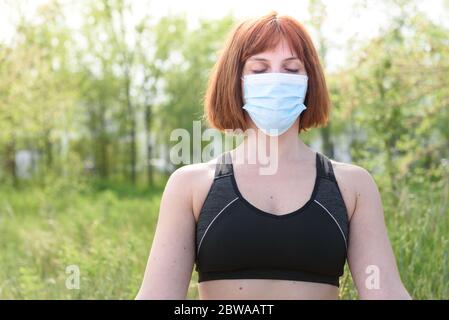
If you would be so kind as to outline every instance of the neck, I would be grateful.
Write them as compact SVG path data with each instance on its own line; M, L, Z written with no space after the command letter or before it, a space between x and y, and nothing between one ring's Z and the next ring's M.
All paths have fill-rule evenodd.
M265 163L267 158L274 159L279 163L285 162L306 160L310 157L311 151L309 147L298 137L298 128L294 126L280 136L269 136L258 130L251 130L245 136L242 143L236 149L236 157L238 161L244 161L244 163L249 163L256 164Z

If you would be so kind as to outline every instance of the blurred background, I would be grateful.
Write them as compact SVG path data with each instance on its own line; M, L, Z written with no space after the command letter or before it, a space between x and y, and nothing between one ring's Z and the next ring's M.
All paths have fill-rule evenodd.
M202 118L202 100L208 75L226 36L234 24L244 18L267 14L271 9L291 15L303 23L312 35L325 69L333 106L329 126L304 133L301 138L313 148L336 160L357 164L372 172L381 193L389 233L404 285L415 299L449 299L449 1L382 0L378 1L349 0L253 1L132 1L118 0L46 1L0 0L0 299L133 299L140 286L157 219L161 194L168 176L177 167L170 162L170 132L178 127L193 132L192 122ZM341 299L358 298L347 269L341 284ZM189 300L198 298L194 271L188 295ZM72 270L78 270L79 284L70 280Z

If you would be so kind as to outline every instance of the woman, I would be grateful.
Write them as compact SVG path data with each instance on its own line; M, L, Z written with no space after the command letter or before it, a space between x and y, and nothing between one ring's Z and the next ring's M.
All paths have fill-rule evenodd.
M384 222L381 200L375 181L366 170L358 166L334 161L304 144L297 134L310 128L326 124L330 109L329 98L323 73L317 54L310 37L302 25L291 17L278 15L274 12L261 18L246 20L233 30L211 75L205 99L205 114L210 124L217 129L255 130L256 134L246 134L242 143L236 148L207 163L187 165L175 171L168 180L161 202L159 218L143 282L137 299L185 299L194 264L199 276L199 299L337 299L340 275L347 260L361 299L411 299L401 282ZM253 163L249 160L260 154L262 149L276 165L270 174L261 174L262 162L259 158Z

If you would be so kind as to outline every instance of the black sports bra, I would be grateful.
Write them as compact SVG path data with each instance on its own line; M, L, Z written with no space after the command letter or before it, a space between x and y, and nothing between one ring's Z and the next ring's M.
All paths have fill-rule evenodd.
M201 210L196 227L196 270L198 274L198 282L222 279L280 279L324 283L339 286L339 278L343 273L347 252L349 225L346 207L336 180L330 160L323 154L316 152L316 178L311 198L300 208L290 213L281 215L272 214L259 209L247 201L240 193L233 172L232 159L228 151L219 156L216 167L214 180Z

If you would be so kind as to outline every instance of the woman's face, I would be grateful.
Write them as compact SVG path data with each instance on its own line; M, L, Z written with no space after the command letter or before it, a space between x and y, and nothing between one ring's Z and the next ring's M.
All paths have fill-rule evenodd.
M285 73L303 75L307 75L304 65L294 52L290 48L286 40L282 39L277 46L277 47L272 50L267 51L251 56L245 63L243 70L242 76L263 73ZM248 116L250 127L255 129L256 126L252 120ZM241 81L241 89L244 93L243 79Z
M274 50L267 51L251 56L245 63L242 76L260 73L286 73L306 75L306 71L304 66L297 56L290 48L285 39L282 39ZM242 81L242 87L243 85L243 79Z

